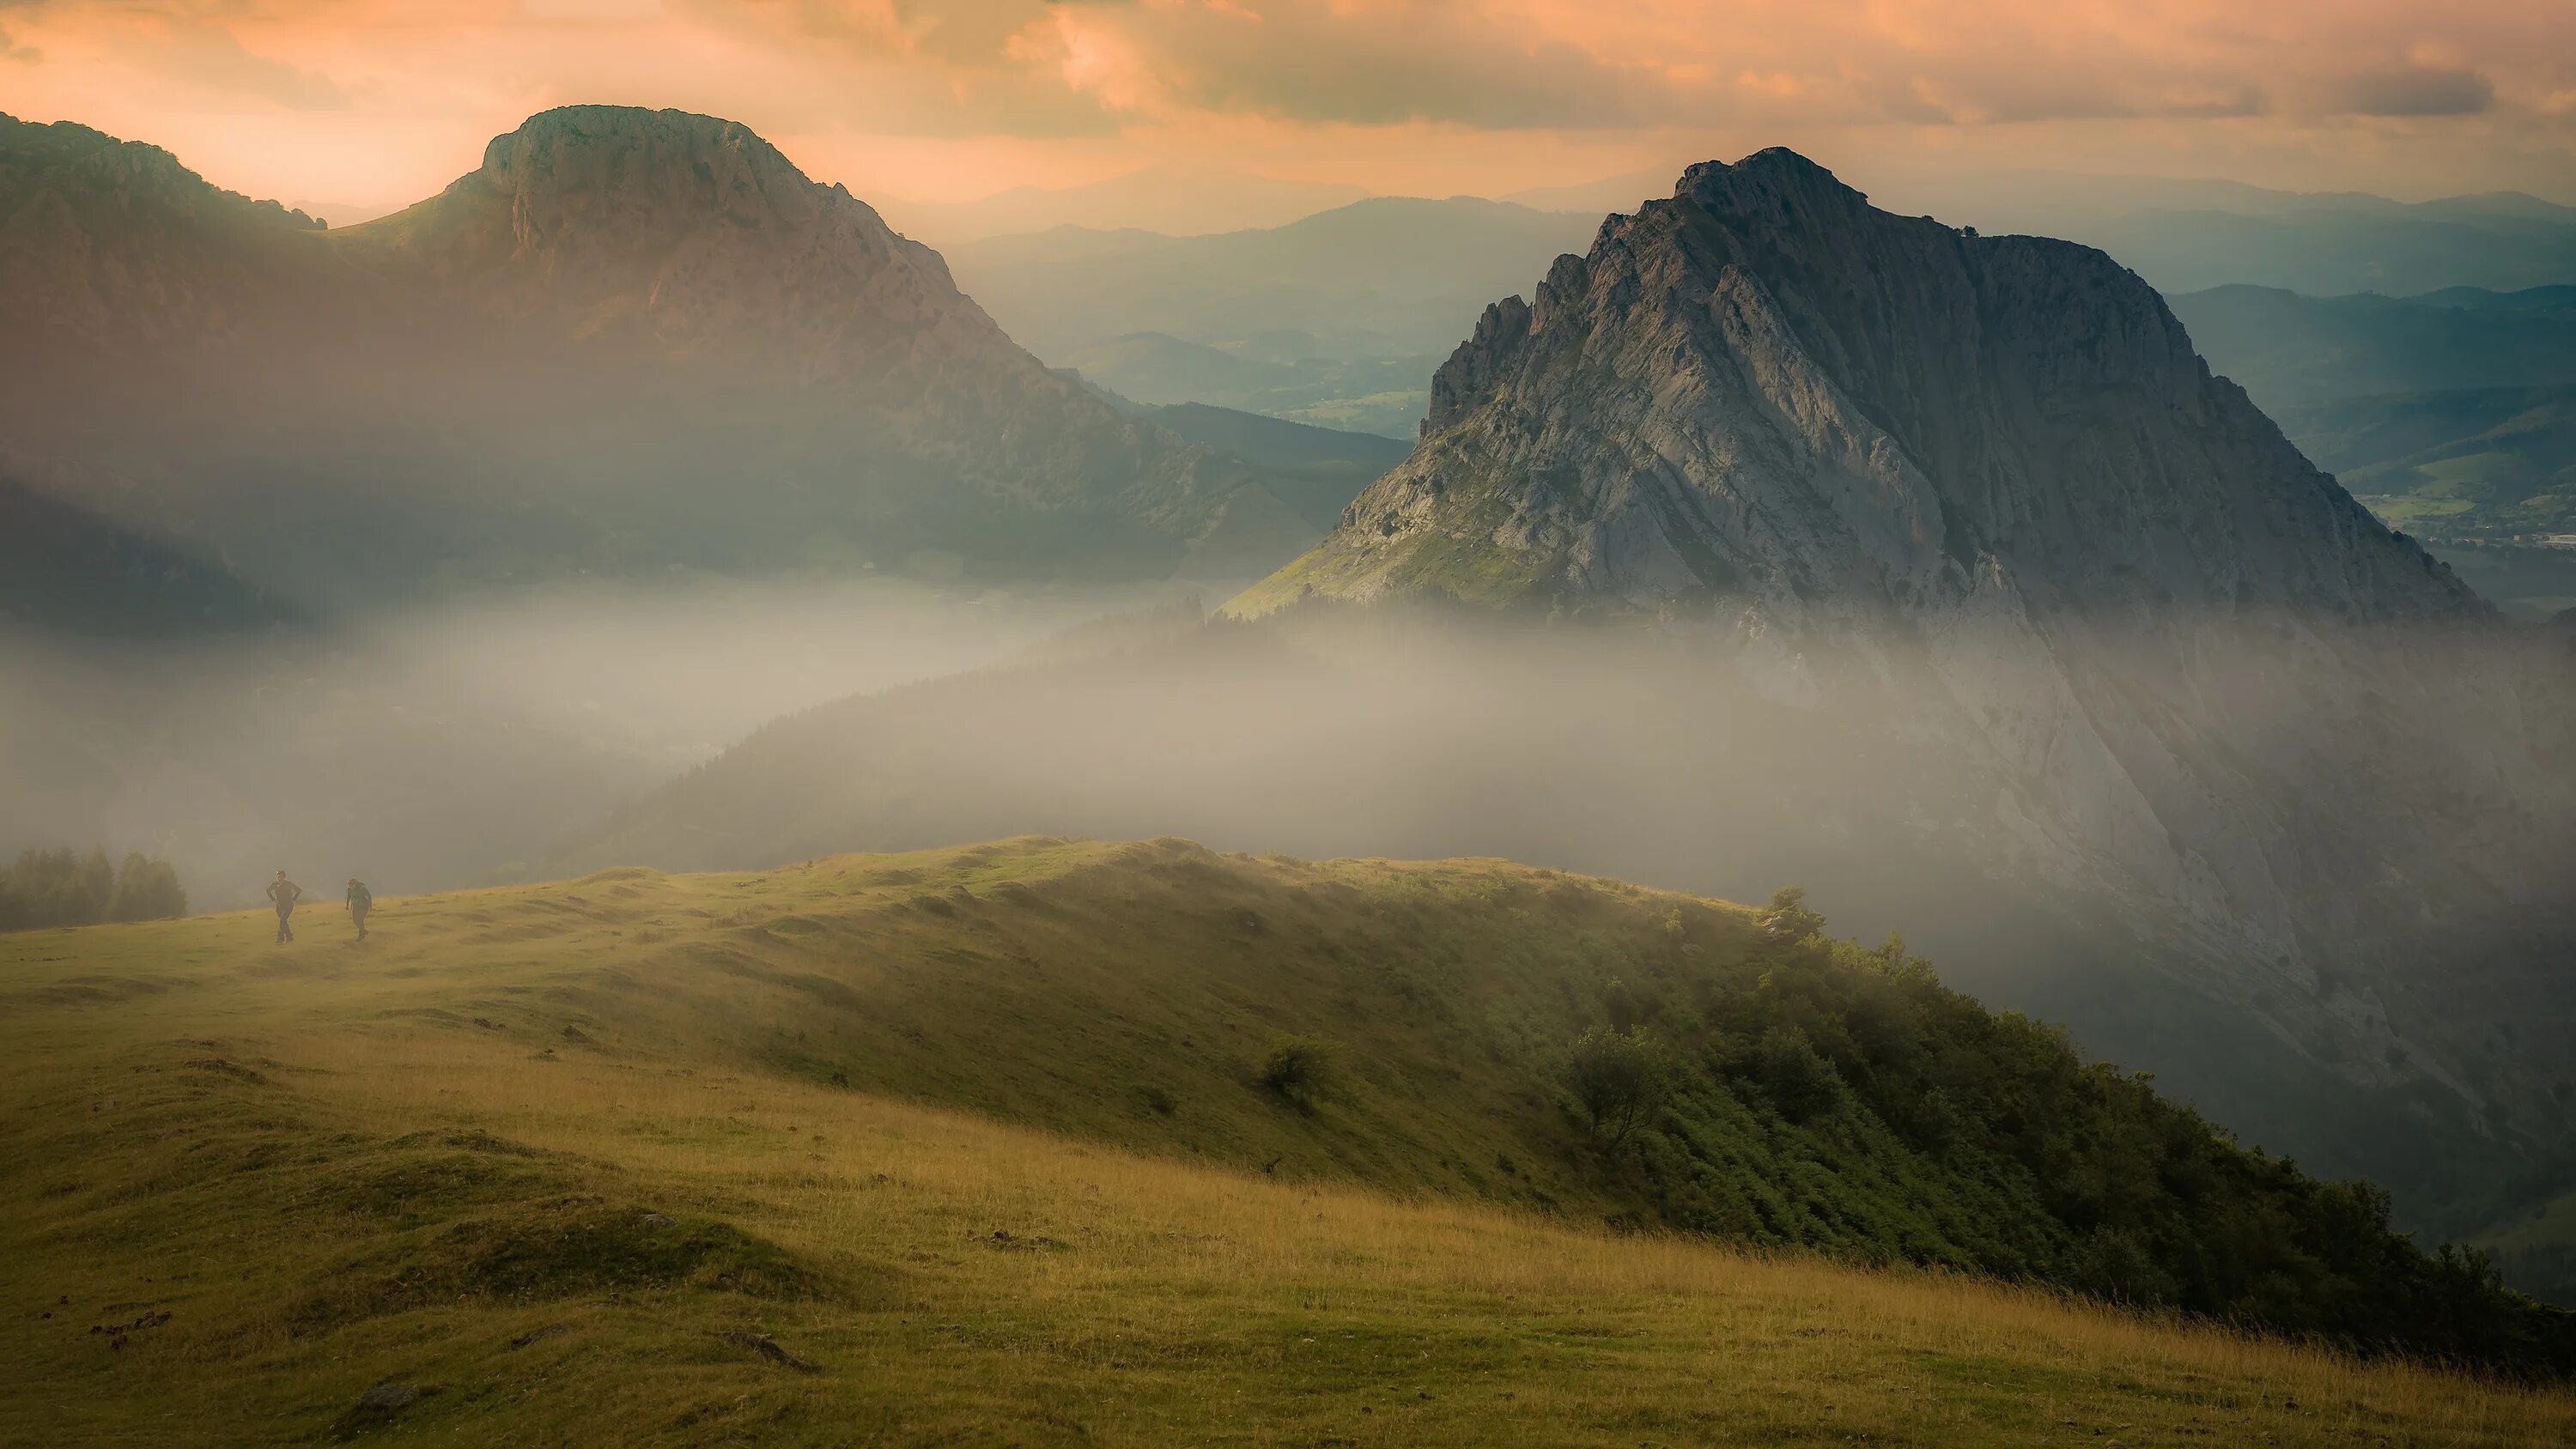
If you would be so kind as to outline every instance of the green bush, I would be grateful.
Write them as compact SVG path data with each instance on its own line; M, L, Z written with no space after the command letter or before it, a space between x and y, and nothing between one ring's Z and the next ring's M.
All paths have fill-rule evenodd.
M1329 1085L1336 1069L1337 1049L1330 1043L1303 1035L1278 1038L1265 1057L1256 1076L1261 1087L1284 1100L1309 1110Z
M1754 1049L1751 1060L1752 1076L1782 1116L1795 1123L1807 1123L1838 1099L1843 1085L1834 1065L1818 1053L1804 1030L1792 1023L1768 1028Z

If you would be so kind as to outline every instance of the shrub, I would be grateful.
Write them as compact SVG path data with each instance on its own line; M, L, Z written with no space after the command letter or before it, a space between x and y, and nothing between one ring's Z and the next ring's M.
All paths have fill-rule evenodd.
M1261 1087L1300 1108L1310 1108L1332 1079L1337 1051L1331 1043L1302 1035L1278 1038L1262 1062L1257 1078Z
M1805 1031L1794 1024L1773 1026L1766 1030L1753 1051L1753 1075L1783 1117L1803 1124L1832 1103L1840 1094L1842 1082L1833 1065L1817 1052Z

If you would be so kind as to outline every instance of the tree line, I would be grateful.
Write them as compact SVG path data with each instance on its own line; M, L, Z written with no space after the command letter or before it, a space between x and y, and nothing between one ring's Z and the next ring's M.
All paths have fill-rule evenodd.
M186 913L189 903L174 868L168 861L137 851L127 851L120 866L99 846L84 855L69 847L22 850L13 863L0 867L0 931L180 917Z
M1561 1059L1560 1082L1590 1136L1605 1186L1639 1204L1638 1221L1769 1244L1799 1245L1861 1261L1961 1268L2302 1338L2534 1378L2576 1377L2576 1314L2514 1292L2483 1253L2447 1245L2429 1251L2392 1225L2389 1194L2370 1183L2324 1181L2236 1139L2189 1107L2160 1097L2148 1078L2082 1059L2062 1031L1954 993L1896 937L1875 951L1831 937L1794 887L1774 896L1754 947L1723 965L1692 949L1693 924L1677 908L1662 926L1672 948L1647 943L1606 954L1623 968L1599 987L1588 1022Z

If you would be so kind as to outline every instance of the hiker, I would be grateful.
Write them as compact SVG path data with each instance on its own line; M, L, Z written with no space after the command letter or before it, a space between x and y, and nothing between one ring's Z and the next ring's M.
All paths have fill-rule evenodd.
M275 908L277 917L277 942L286 943L294 939L288 919L302 893L300 887L288 879L286 872L281 869L267 890L266 895Z
M366 917L372 905L372 895L368 887L358 879L352 876L347 883L346 894L347 908L357 932L357 939L363 941L367 936Z

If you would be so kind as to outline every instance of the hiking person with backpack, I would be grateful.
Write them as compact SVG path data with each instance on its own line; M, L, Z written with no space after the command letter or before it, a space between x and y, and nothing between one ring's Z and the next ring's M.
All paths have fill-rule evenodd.
M372 905L372 895L368 887L358 879L352 876L347 883L346 894L347 908L357 932L357 939L363 942L367 937L366 917Z
M277 920L277 943L287 943L294 939L289 922L290 915L302 894L300 887L288 879L286 872L281 869L265 893L275 909Z

